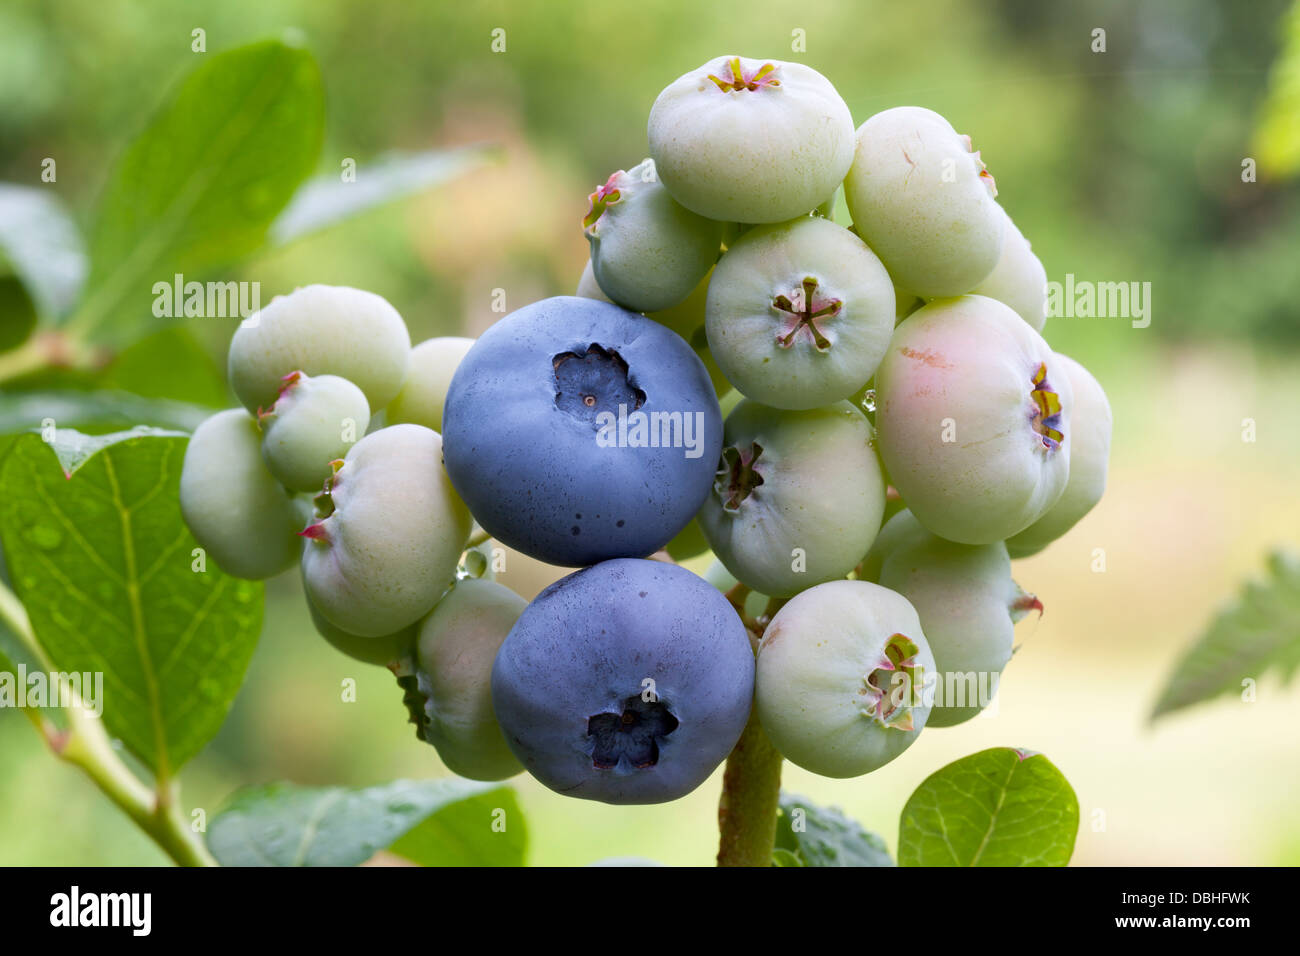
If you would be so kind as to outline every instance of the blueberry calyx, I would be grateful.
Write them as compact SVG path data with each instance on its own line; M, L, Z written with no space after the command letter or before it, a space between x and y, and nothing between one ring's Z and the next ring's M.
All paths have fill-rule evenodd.
M971 153L979 170L978 176L992 198L996 198L998 194L994 178L981 158L981 152L974 149L972 138L968 135L963 135L959 138L964 142L967 151Z
M617 414L620 404L631 410L639 409L646 402L646 394L632 383L628 363L614 350L593 343L581 352L570 351L555 355L552 360L556 390L555 405L579 420L595 425L597 417L602 411Z
M1032 388L1030 395L1033 405L1030 419L1033 430L1041 436L1044 447L1051 451L1057 450L1065 435L1060 429L1062 408L1059 397L1047 379L1046 363L1040 363L1031 380Z
M777 66L770 61L751 73L746 73L739 57L734 57L726 64L730 75L722 78L709 73L708 78L723 92L755 91L768 87L777 87L781 85Z
M738 511L742 502L759 486L765 482L755 466L764 449L756 442L752 442L749 450L734 446L723 449L714 485L715 492L722 501L724 511L734 513Z
M603 214L607 207L620 201L622 197L619 187L620 178L627 175L622 169L610 175L607 181L589 195L589 209L583 220L584 230L589 233L594 232L594 227Z
M648 700L638 694L623 701L621 714L608 712L593 715L588 718L587 736L593 739L592 759L593 766L598 769L614 769L624 758L633 768L642 769L654 766L659 759L659 741L677 729L679 722L664 703L658 699Z
M787 321L786 326L776 336L778 344L784 348L790 348L801 329L807 329L819 352L831 349L832 343L818 328L815 320L837 316L844 306L842 300L834 298L817 299L818 279L810 276L803 279L799 290L795 290L793 299L784 293L774 296L772 307L789 315L793 321Z
M919 700L920 683L924 678L917 660L919 649L917 644L901 633L895 633L888 640L877 664L864 678L859 694L867 699L861 713L886 728L910 731L914 729L912 708Z

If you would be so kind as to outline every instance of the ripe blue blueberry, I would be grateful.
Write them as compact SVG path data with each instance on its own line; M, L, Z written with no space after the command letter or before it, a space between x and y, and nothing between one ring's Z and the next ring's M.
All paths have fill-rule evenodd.
M721 593L685 568L657 561L616 558L572 574L544 590L524 612L501 647L492 672L491 692L497 717L511 749L529 772L551 789L567 795L617 804L657 803L677 799L699 786L734 748L748 718L753 693L754 659L744 625Z
M496 539L546 563L576 567L615 557L641 557L657 551L688 524L710 490L722 440L721 412L705 367L685 340L651 319L593 299L558 296L529 305L502 319L485 333L463 359L450 385L443 417L446 467L450 478L480 524Z

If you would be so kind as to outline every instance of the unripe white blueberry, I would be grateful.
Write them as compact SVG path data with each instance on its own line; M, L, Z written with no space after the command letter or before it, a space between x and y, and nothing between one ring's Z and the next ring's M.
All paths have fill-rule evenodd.
M908 510L901 511L885 523L863 565L864 575L905 597L915 608L937 666L926 693L932 706L927 727L953 726L974 717L996 694L999 677L1012 656L1014 623L1030 609L1042 610L1037 598L1022 591L1012 579L1007 548L1000 542L976 546L953 543L929 533Z
M708 344L706 325L706 303L713 270L710 271L681 303L667 309L647 313L647 317L671 329L688 342L692 349L704 364L716 393L720 398L732 390L732 386L718 365Z
M370 419L370 408L362 391L348 380L332 375L308 376L300 371L286 376L279 395L271 408L261 413L258 420L262 430L262 456L269 470L286 487L295 491L319 490L332 473L331 462L342 457L365 432Z
M409 334L400 315L385 299L373 293L346 287L309 285L277 298L241 324L232 338L228 362L229 381L241 403L251 412L270 406L275 399L284 376L298 369L311 375L332 374L348 379L360 388L372 409L384 408L398 392L406 374L410 350Z
M725 421L723 451L713 490L696 517L715 554L733 575L752 589L773 596L789 596L818 583L845 576L858 564L879 531L885 500L885 487L872 439L872 427L864 414L845 400L816 410L779 411L748 400L740 402Z
M659 175L675 199L687 208L710 219L746 223L786 221L809 212L825 201L843 179L853 159L853 123L847 106L826 77L804 64L723 55L680 77L660 93L651 110L648 123L649 147Z
M189 441L183 461L179 495L181 514L195 538L222 570L237 577L260 580L278 573L293 563L300 549L298 511L287 492L266 469L260 451L260 436L256 421L243 408L218 412L199 425Z
M604 292L595 278L592 263L589 257L581 275L574 295L578 297L595 299L612 303L611 299Z
M502 780L524 770L508 747L492 706L491 673L496 653L528 603L510 589L491 581L468 579L458 581L419 625L416 659L418 687L424 699L421 736L436 748L447 768L464 777L477 780Z
M919 107L896 107L871 116L857 131L854 159L844 183L846 204L858 233L878 255L899 287L923 298L960 295L971 291L992 272L1001 251L1005 216L996 203L992 179L967 137L960 136L941 115Z
M1033 252L1029 243L1004 210L1005 228L1001 254L991 273L972 290L976 294L984 295L1002 302L1016 311L1032 327L1041 334L1047 318L1047 275L1042 263Z
M717 260L721 248L722 224L693 213L675 201L657 177L653 160L647 159L628 171L619 170L591 194L588 215L583 219L585 234L590 244L593 274L603 292L614 302L634 311L648 312L670 308L686 298Z
M451 379L461 360L473 345L474 339L462 337L437 337L422 342L412 348L410 364L402 389L387 408L387 424L413 423L425 426L441 433L443 408Z
M1004 303L974 295L933 301L906 318L897 328L875 380L879 448L890 478L917 519L936 535L965 544L984 544L1003 540L1031 525L1060 498L1069 476L1072 391L1066 368L1038 334Z
M334 625L323 616L307 596L305 600L312 623L319 635L338 651L360 662L381 666L387 666L413 653L417 629L416 623L409 625L392 634L373 637L364 637L346 632Z
M828 777L853 777L878 769L911 745L927 722L931 709L919 698L924 679L936 666L916 611L904 597L883 587L860 580L826 582L794 596L770 621L759 646L756 669L755 706L762 726L779 753L802 768Z
M429 611L454 580L457 566L471 527L471 519L443 470L441 437L434 431L415 424L398 424L370 433L352 447L321 499L323 517L301 533L309 539L303 550L303 574L308 597L329 622L346 632L363 638L394 634Z
M886 350L895 322L894 292L889 275L872 250L857 236L823 217L803 217L785 223L755 227L743 235L720 260L710 281L706 310L708 347L728 380L748 398L778 408L810 410L851 396L871 378Z
M1103 388L1080 363L1057 352L1056 359L1063 364L1072 389L1073 405L1071 416L1069 479L1060 498L1040 519L1005 542L1013 558L1025 557L1039 551L1064 534L1097 504L1105 491L1112 427L1112 412Z
M895 286L895 324L899 323L905 318L924 304L923 300L913 294Z

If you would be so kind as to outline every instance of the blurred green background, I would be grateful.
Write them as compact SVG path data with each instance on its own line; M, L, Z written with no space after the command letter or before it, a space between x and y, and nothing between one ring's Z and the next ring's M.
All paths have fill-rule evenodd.
M1146 716L1175 657L1275 544L1300 545L1300 187L1293 175L1300 118L1282 96L1277 63L1288 29L1300 39L1300 17L1285 2L1209 0L1043 4L1040 0L782 3L754 0L741 7L669 0L622 4L583 2L374 3L270 0L178 4L167 0L8 0L0 9L0 180L35 185L44 156L58 159L58 192L84 219L121 148L176 79L195 64L190 31L204 28L209 52L294 29L321 61L329 119L321 171L395 151L491 141L505 147L504 161L240 267L269 297L315 281L360 286L383 294L405 315L414 337L480 333L493 319L493 290L504 290L508 308L573 289L588 254L579 223L593 185L646 155L645 118L656 93L679 74L722 52L803 61L833 80L859 122L885 107L908 104L935 108L972 137L997 180L1000 198L1055 279L1151 282L1152 322L1143 330L1120 318L1049 318L1047 340L1088 365L1109 392L1116 422L1108 495L1095 511L1052 549L1017 566L1017 580L1044 600L1046 614L1023 621L996 712L956 728L931 731L894 763L863 779L831 782L786 766L786 787L843 808L896 845L898 812L915 785L951 759L994 745L1022 746L1048 754L1072 782L1081 802L1076 864L1268 864L1300 862L1300 695L1266 678L1253 704L1225 700L1147 727ZM214 812L237 786L274 780L361 785L444 773L432 749L416 740L391 674L341 657L312 632L292 574L270 582L265 630L247 682L220 737L185 772L184 804ZM0 864L161 863L165 858L77 773L50 758L20 716L0 711ZM717 779L683 801L662 807L615 808L566 800L520 778L534 864L580 864L611 855L640 855L676 864L713 862ZM215 384L235 320L199 319L185 329L210 351ZM501 580L529 596L559 573L513 558ZM1242 161L1258 160L1258 182L1242 182ZM505 29L505 52L490 50L495 28ZM1244 419L1256 422L1257 441L1242 441ZM807 52L791 52L793 31L803 31ZM1106 52L1093 52L1095 29L1105 29Z

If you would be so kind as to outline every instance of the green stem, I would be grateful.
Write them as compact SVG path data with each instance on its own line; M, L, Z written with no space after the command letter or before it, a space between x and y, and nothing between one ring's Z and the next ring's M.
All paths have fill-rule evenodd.
M100 718L91 714L69 687L65 687L70 705L65 711L68 722L67 730L60 730L38 714L32 720L42 738L56 756L86 773L99 789L158 844L176 863L186 866L217 865L200 838L187 824L178 806L176 787L165 786L156 793L136 777L117 755ZM9 588L0 583L0 617L32 656L45 670L54 671L36 638L25 608Z
M79 369L93 369L106 363L109 356L104 350L87 345L82 339L63 330L43 330L35 333L22 344L0 355L0 383L20 378L30 374L52 368Z
M755 711L751 716L742 736L726 762L719 811L720 841L716 864L721 867L771 867L775 840L782 760L760 725Z
M18 347L0 355L0 382L11 380L36 371L49 365L47 351L34 337Z
M745 611L746 599L750 592L750 587L739 582L723 595L733 607L745 627L750 633L761 637L762 629L762 624L747 615Z
M491 535L487 531L476 525L473 532L467 541L464 550L470 550L479 546L491 539Z
M775 839L783 757L772 744L762 727L755 708L751 713L745 729L726 762L718 812L720 839L717 863L719 867L771 867ZM766 614L761 623L746 621L755 654L768 620ZM743 605L746 589L740 584L726 597Z

